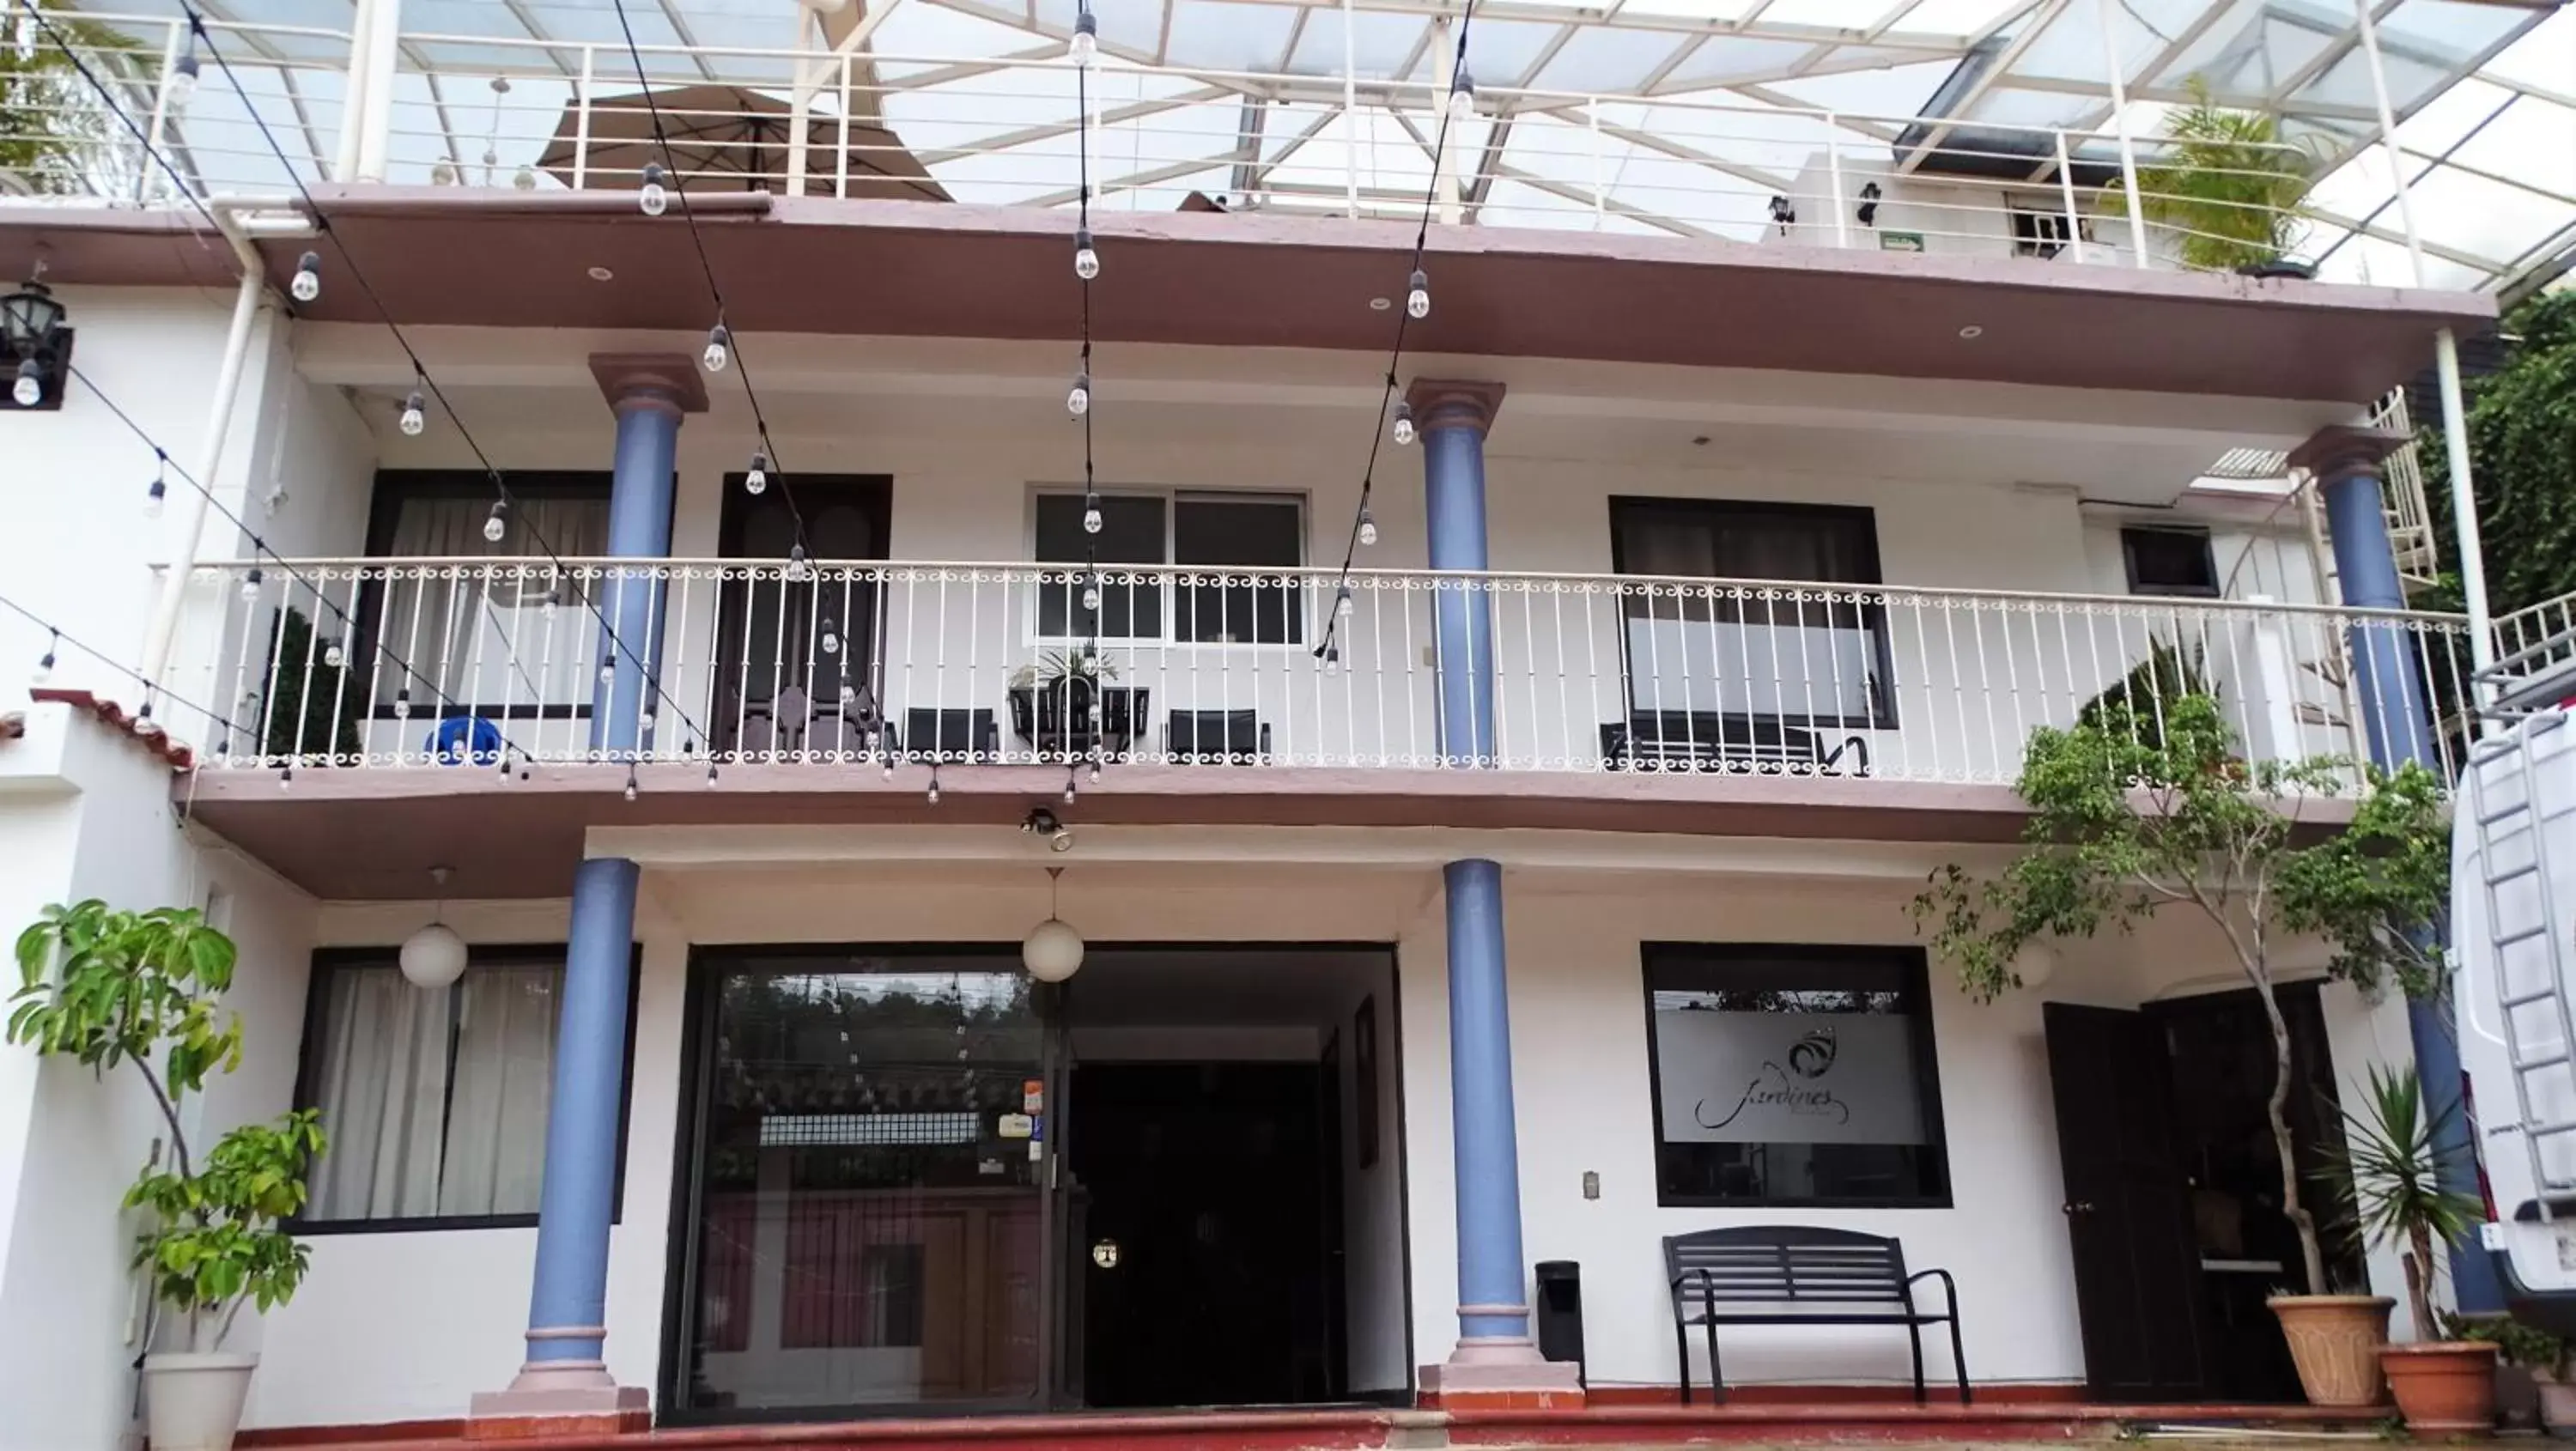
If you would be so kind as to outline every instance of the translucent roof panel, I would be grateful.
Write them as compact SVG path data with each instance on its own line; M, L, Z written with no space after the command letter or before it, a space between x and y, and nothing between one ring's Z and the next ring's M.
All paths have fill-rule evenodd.
M2151 147L2166 118L2204 89L2221 105L2268 114L2311 158L2304 254L2333 279L2408 282L2419 276L2377 124L2377 88L2350 0L1140 0L1090 0L1109 65L1090 97L1103 126L1103 205L1166 206L1174 188L1279 209L1400 214L1427 179L1439 79L1462 23L1482 115L1456 139L1479 153L1460 221L1756 238L1772 220L1767 204L1815 170L1826 138L1853 163L1911 169L1900 138L1990 160L1986 186L2055 189L2050 128L2066 129L2071 168L2094 184L2116 164L2120 126ZM622 0L564 0L404 0L391 164L446 180L560 184L541 159L587 77L594 98L637 89L630 25L653 86L722 85L783 102L796 84L797 51L823 57L816 115L884 120L954 199L1065 204L1079 111L1059 68L1079 0L844 0L814 25L792 0ZM2427 284L2502 288L2576 247L2576 13L2558 0L2371 0ZM251 119L254 106L307 177L326 173L335 157L353 0L201 0L252 106L210 74L172 136L201 187L227 191L282 184L281 166ZM165 43L176 0L52 0L105 21L148 50Z

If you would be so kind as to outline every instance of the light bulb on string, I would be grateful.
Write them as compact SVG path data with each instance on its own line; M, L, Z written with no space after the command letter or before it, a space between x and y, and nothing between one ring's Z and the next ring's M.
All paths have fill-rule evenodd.
M19 364L15 381L12 388L12 398L21 408L34 408L42 402L44 392L42 371L37 361L30 357Z
M836 623L831 616L824 616L820 623L819 638L820 649L826 654L837 654L840 648L841 641Z
M165 92L169 106L175 108L184 106L193 94L200 76L201 65L196 52L194 29L185 35L183 52L174 61L165 86Z
M1095 753L1091 759L1087 776L1087 784L1097 785L1101 778L1102 767L1100 757Z
M638 722L639 730L649 733L655 726L655 715L649 708L639 713Z
M768 484L768 472L770 461L765 451L755 451L743 483L747 493L756 496L764 492Z
M326 668L339 669L345 664L346 652L343 643L336 639L326 644L323 657Z
M1081 597L1082 609L1087 612L1097 612L1102 602L1102 596L1096 584L1086 584Z
M719 323L712 327L701 355L701 361L705 371L711 374L723 372L730 361L730 350L731 338L729 330L724 324Z
M792 546L789 559L784 571L784 577L791 582L803 582L812 576L813 569L803 545L800 541Z
M1406 305L1406 310L1409 317L1415 320L1427 318L1431 305L1427 282L1427 274L1417 267L1410 275Z
M156 466L156 475L147 488L147 497L143 507L144 516L148 519L160 518L166 503L167 490L166 485L166 454L156 449L159 461Z
M49 628L49 642L31 674L35 683L41 684L49 680L56 666L60 635L59 630Z
M482 527L482 534L487 542L500 543L506 535L506 501L496 500L492 505Z
M1075 236L1074 270L1078 279L1087 282L1097 279L1100 272L1100 261L1094 245L1093 235L1088 227L1078 227Z
M1391 430L1394 442L1401 446L1411 446L1418 438L1418 427L1409 401L1399 400L1395 405Z
M1086 371L1077 373L1067 396L1068 414L1077 419L1086 415L1091 405L1091 379Z
M289 292L293 299L302 303L310 303L318 299L321 291L321 280L319 275L320 259L317 252L307 251L302 253L290 284Z
M631 762L622 793L625 801L632 802L638 799L639 789L636 768Z
M243 576L241 583L241 592L246 601L256 602L260 594L264 578L262 569L256 565L252 565Z
M666 184L668 173L659 163L649 163L643 168L641 187L639 193L639 204L643 214L649 217L658 217L664 214L668 205L668 194Z
M399 422L400 431L407 436L419 436L425 431L426 419L423 393L416 387L407 397Z
M1463 124L1473 119L1475 112L1475 90L1471 73L1462 59L1458 66L1447 100L1448 115L1451 122Z
M597 677L600 684L605 685L613 685L615 678L615 666L613 662L604 660L598 667Z
M1341 655L1337 644L1328 641L1323 652L1323 671L1328 676L1338 676L1341 672Z
M710 760L705 780L706 786L712 789L718 785L719 767L714 761Z
M412 707L410 693L407 686L398 688L393 705L393 710L397 719L409 719Z
M1354 614L1355 606L1353 594L1348 584L1344 583L1337 587L1334 608L1337 618L1347 620Z
M858 703L858 695L855 685L844 672L840 677L838 687L838 701L844 708L853 707Z
M1096 63L1098 50L1097 36L1098 26L1096 18L1086 3L1077 15L1068 51L1070 58L1079 66L1087 69Z
M1096 493L1086 493L1085 498L1085 511L1083 517L1083 528L1087 534L1097 535L1102 532L1104 522L1099 497Z
M1359 511L1357 538L1360 545L1364 547L1373 547L1378 543L1379 535L1378 528L1367 505L1363 503Z

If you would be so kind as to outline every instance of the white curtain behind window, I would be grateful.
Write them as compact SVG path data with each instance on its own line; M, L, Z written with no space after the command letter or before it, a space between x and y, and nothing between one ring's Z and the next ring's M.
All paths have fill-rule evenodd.
M552 1080L552 1056L560 1011L562 967L556 965L476 967L451 990L461 993L453 1092L447 1120L444 1178L437 1198L441 1215L485 1215L535 1212L539 1205Z
M448 1071L449 991L417 989L390 967L342 968L330 974L317 1101L329 1143L315 1170L309 1212L316 1219L346 1220L421 1216L438 1212L443 1117Z
M386 589L381 639L390 653L379 656L377 704L389 705L407 681L399 657L421 678L407 680L416 710L427 717L441 698L478 706L527 703L532 696L548 704L578 704L588 700L590 675L578 665L596 645L583 626L591 618L572 582L538 576L522 583L505 580L396 580ZM394 559L443 558L544 559L540 538L565 560L599 556L605 551L608 507L605 497L523 498L514 505L503 539L495 544L482 537L492 501L489 497L415 497L402 504L387 550ZM603 582L583 586L597 596Z

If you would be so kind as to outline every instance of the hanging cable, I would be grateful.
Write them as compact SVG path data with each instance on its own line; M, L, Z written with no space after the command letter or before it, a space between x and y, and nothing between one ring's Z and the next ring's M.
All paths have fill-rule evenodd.
M35 0L26 0L25 11L45 36L52 41L79 74L106 102L109 109L140 146L148 159L170 177L179 195L220 234L223 228L211 211L197 195L192 185L151 141L145 128L136 122L117 99L115 94L87 65L65 36L47 20ZM201 249L210 247L205 238L197 237Z
M146 694L135 715L138 722L153 721L152 698L155 693L224 727L228 734L248 734L229 717L177 693L155 686L135 669L62 629L55 623L2 594L0 604L48 634L48 645L35 670L39 686L57 666L59 647L68 645L142 686Z
M425 390L463 440L494 487L497 500L518 517L524 530L601 628L608 646L617 656L634 665L643 681L682 723L691 741L712 739L687 710L669 694L645 657L624 639L527 510L521 509L501 470L464 425L463 420L414 347L295 168L272 129L250 99L237 74L206 28L201 14L185 0L181 4L192 31L225 74L228 83L300 195L317 230L331 241L350 277L373 306L413 370L418 385L409 411L417 410L419 390Z
M730 365L738 372L754 418L758 448L746 473L746 490L758 495L770 481L780 484L780 497L789 509L794 531L791 559L803 558L810 544L804 517L795 498L789 473L782 466L755 386L748 358L729 329L727 305L691 204L687 184L676 157L623 0L613 0L626 48L645 102L667 194L676 197L716 314L702 359L708 373L722 372ZM661 214L648 198L642 204L648 216Z
M296 562L278 553L213 491L172 459L151 434L75 363L67 369L86 391L157 456L152 498L158 498L166 475L175 475L250 542L255 557L268 560L309 591L318 607L328 610L337 623L340 641L368 638L377 657L394 666L406 686L397 694L406 695L409 682L423 685L442 708L465 710L466 706L441 690L436 682L366 629L342 606L330 599L321 584L300 570ZM524 761L536 758L495 725L502 742L502 766L506 769L512 751ZM520 677L536 696L537 686L520 665ZM482 602L488 614L491 608L487 595Z
M1080 348L1078 372L1067 404L1082 429L1085 557L1079 601L1088 607L1090 639L1076 673L1085 685L1091 780L1098 781L1105 747L1104 675L1101 656L1102 626L1107 602L1098 571L1098 544L1104 525L1095 469L1092 395L1092 288L1101 268L1090 224L1090 112L1088 85L1096 49L1097 22L1088 0L1079 0L1073 53L1077 85L1078 213L1073 266L1080 293ZM1077 798L1073 753L1068 748L1065 799L1069 805ZM1067 682L1065 707L1068 745L1072 738L1073 683ZM1129 720L1131 738L1137 722Z
M1323 637L1311 653L1329 665L1338 662L1338 635L1344 609L1351 597L1350 578L1358 548L1374 543L1378 532L1371 509L1375 471L1384 441L1392 434L1400 446L1411 444L1418 435L1419 421L1412 417L1410 404L1397 398L1400 370L1410 326L1428 316L1431 302L1424 262L1428 230L1437 205L1452 124L1473 113L1474 86L1466 58L1476 0L1465 0L1456 37L1450 94L1443 98L1431 153L1430 174L1410 255L1405 299L1397 314L1395 335L1356 507L1336 580L1332 607L1327 613Z

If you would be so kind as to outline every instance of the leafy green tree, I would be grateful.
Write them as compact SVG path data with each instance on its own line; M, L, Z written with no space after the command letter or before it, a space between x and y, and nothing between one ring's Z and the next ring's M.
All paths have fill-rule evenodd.
M80 75L64 50L67 43L103 82L128 92L122 100L128 111L146 112L152 105L159 62L109 26L50 13L43 28L12 7L0 21L0 190L10 181L37 194L122 194L136 174L121 144L129 135L106 101Z
M2420 992L2439 981L2439 950L2421 930L2443 905L2448 879L2448 839L2436 778L2412 762L2392 772L2328 758L2254 763L2237 757L2217 703L2203 693L2166 701L2161 731L2149 739L2091 722L2034 733L2016 789L2032 811L2019 852L1997 877L1979 880L1953 863L1937 871L1912 908L1937 953L1956 965L1964 990L1983 1002L2019 985L2014 958L2030 942L2130 931L2141 921L2175 911L2204 918L2222 933L2268 1016L2275 1047L2275 1079L2267 1108L2280 1165L2282 1209L2299 1234L2307 1292L2326 1293L2327 1281L2315 1217L2305 1206L2287 1111L2292 1090L2290 1033L2276 994L2278 956L2294 938L2320 937L2331 950L2330 974L2372 992L2393 983ZM2339 831L2302 817L2329 799L2350 807L2351 819Z
M123 1200L125 1208L150 1210L152 1224L139 1238L133 1264L150 1275L158 1298L185 1318L190 1349L215 1350L245 1303L268 1309L291 1298L307 1267L308 1250L279 1227L307 1201L306 1172L326 1146L316 1112L298 1111L271 1123L242 1125L220 1136L200 1162L193 1155L181 1107L189 1096L203 1092L208 1074L237 1068L243 1049L240 1019L218 1005L233 977L238 949L194 909L114 910L94 898L69 907L51 905L15 944L22 979L7 1026L7 1040L76 1061L103 1077L123 1064L142 1077L165 1121L170 1153L147 1162Z
M2576 291L2562 291L2535 298L2506 317L2504 331L2520 341L2503 369L2469 383L2467 424L2491 608L2500 615L2576 589ZM2422 420L2421 454L2437 551L2447 565L2437 585L2417 595L2419 608L2463 609L2446 452L2438 418Z

